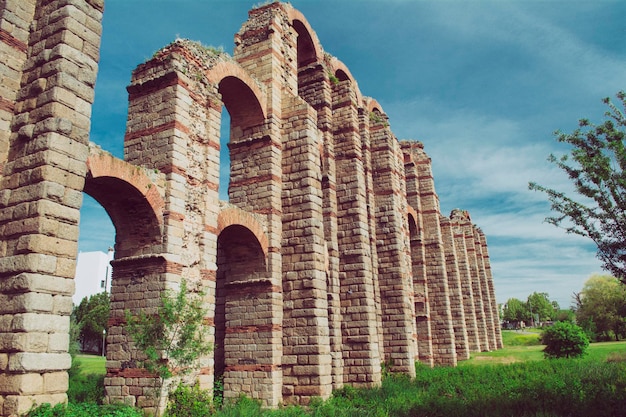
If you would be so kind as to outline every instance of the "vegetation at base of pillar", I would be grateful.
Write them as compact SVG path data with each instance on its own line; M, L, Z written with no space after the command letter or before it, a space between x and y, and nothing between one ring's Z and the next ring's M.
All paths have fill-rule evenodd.
M208 354L213 348L207 341L209 327L204 325L204 320L207 314L202 304L202 294L188 296L186 281L182 280L178 293L164 292L161 298L161 304L155 315L147 315L142 312L135 315L126 310L127 331L134 341L136 346L146 356L141 365L158 376L162 388L165 380L173 376L188 373L202 356ZM158 390L157 403L160 403L162 390Z
M565 172L573 183L578 199L563 192L545 187L533 182L529 183L529 189L546 193L556 216L546 218L547 222L559 227L563 227L567 232L587 237L593 240L597 247L597 255L606 270L626 283L626 208L626 150L624 142L626 130L626 118L623 111L607 97L602 101L610 108L605 114L606 120L597 126L586 119L579 120L579 128L569 134L556 131L557 142L566 143L572 146L570 153L559 157L550 154L549 160ZM618 92L617 97L622 107L626 110L626 93Z
M557 322L543 331L542 338L542 343L546 345L543 351L546 358L554 359L555 358L572 358L579 357L584 355L589 344L589 339L581 327L569 322Z
M592 340L597 341L617 340L626 337L626 286L622 285L617 278L607 275L592 275L585 283L581 292L574 294L577 323L581 326Z

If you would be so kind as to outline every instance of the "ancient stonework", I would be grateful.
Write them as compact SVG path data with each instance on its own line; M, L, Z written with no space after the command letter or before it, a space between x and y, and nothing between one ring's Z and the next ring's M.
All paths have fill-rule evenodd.
M235 37L234 57L186 40L176 40L134 71L128 88L129 108L123 160L116 159L88 141L100 42L104 0L8 0L0 4L0 342L0 414L7 416L27 411L33 404L65 402L70 362L68 338L82 193L90 194L107 210L116 229L105 383L107 398L155 411L155 377L139 366L141 358L125 331L125 310L154 312L165 289L176 289L184 278L191 293L203 293L215 352L202 359L193 377L206 389L221 379L226 399L243 393L271 407L283 403L307 404L312 397L326 398L342 385L377 386L384 368L414 376L416 363L454 365L472 352L502 348L493 282L485 236L472 222L467 212L455 210L449 218L441 214L429 159L421 142L397 140L379 103L361 94L356 81L342 62L325 53L304 16L288 4L274 3L254 9ZM229 202L219 201L220 151L230 153ZM231 117L229 149L220 149L220 120L224 106Z

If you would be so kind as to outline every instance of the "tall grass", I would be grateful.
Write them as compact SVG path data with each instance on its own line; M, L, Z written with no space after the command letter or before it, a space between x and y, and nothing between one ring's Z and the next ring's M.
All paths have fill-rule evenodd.
M543 346L537 344L537 335L504 331L505 348L498 351L472 354L472 360L461 362L457 368L438 367L433 369L418 365L416 379L399 376L386 377L381 387L370 389L358 389L348 386L335 392L327 401L315 400L307 407L288 406L273 410L262 409L259 403L243 396L237 402L225 405L214 415L222 417L248 416L285 417L305 416L322 417L342 417L346 416L365 417L439 416L470 417L484 416L495 417L546 417L567 416L626 417L626 342L595 343L590 345L587 356L582 359L545 360L541 351Z
M626 362L610 363L591 360L567 360L563 359L493 366L458 368L430 368L418 366L415 380L400 376L387 377L381 387L373 389L357 389L349 387L336 391L328 401L316 401L308 408L292 407L276 410L263 410L248 399L225 407L217 416L250 416L257 415L277 417L294 416L339 417L347 416L370 417L395 416L464 417L486 416L493 417L529 416L614 417L626 416Z

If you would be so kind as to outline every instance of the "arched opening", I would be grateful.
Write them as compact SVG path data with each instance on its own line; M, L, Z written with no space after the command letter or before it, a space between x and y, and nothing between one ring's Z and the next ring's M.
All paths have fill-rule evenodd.
M231 129L230 125L231 121L230 115L226 107L222 105L220 127L220 161L219 184L219 196L220 200L227 201L229 200L228 191L230 180L230 153L228 149L228 144L230 141L230 135Z
M233 224L224 228L218 236L215 323L215 380L222 380L225 398L235 398L242 392L250 395L257 394L254 381L259 379L254 373L265 370L263 363L267 352L263 352L267 347L267 334L272 328L264 328L271 319L266 302L267 295L266 258L263 248L256 235L248 228L239 224Z
M350 77L346 74L346 72L340 69L338 69L337 71L336 69L335 75L339 81L350 81Z
M123 351L126 342L123 333L125 311L128 307L127 300L134 299L132 310L140 310L152 305L159 297L159 288L164 271L162 258L153 255L161 253L163 212L164 203L159 194L156 187L142 169L106 154L91 154L87 162L89 169L85 181L84 191L86 203L91 204L83 209L86 211L93 210L96 205L99 210L99 221L106 223L104 217L108 216L114 228L115 246L114 258L110 264L112 271L110 290L110 310L107 320L107 327L101 335L101 343L106 353ZM146 291L149 285L152 291ZM109 361L106 369L109 373ZM107 339L110 345L106 344Z
M231 138L234 136L240 136L244 129L262 124L264 120L264 116L259 99L245 82L234 76L225 76L219 83L219 92L230 116Z
M109 298L112 274L112 269L110 262L113 258L113 247L115 239L115 229L105 209L94 198L83 192L83 201L80 211L79 236L79 250L76 262L76 270L74 278L75 289L72 299L74 305L71 326L77 325L78 350L82 353L94 354L105 356L105 340L108 329L107 325L109 313Z
M298 68L304 67L312 63L317 61L315 45L309 32L302 21L298 20L293 20L293 26L297 33L297 56Z

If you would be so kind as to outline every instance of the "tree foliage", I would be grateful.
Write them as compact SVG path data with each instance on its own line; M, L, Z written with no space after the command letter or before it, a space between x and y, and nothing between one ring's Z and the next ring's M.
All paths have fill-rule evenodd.
M546 321L554 319L559 308L557 301L550 301L548 293L541 293L533 292L527 299L527 306L534 320L541 321Z
M524 302L516 298L510 298L506 303L504 307L503 320L512 322L529 321L530 315L526 305Z
M187 293L186 283L183 279L178 293L165 292L161 298L161 304L155 315L147 315L142 312L135 315L126 310L127 331L132 338L137 348L144 353L145 357L141 364L146 369L156 374L160 381L160 388L163 388L164 381L175 374L179 375L187 373L201 356L209 353L212 347L208 340L208 327L204 325L206 312L202 304L202 297L198 295L194 296ZM162 389L158 389L157 394L157 403L161 402Z
M597 339L606 340L612 337L618 340L620 336L626 336L626 287L620 283L617 278L607 275L592 275L585 283L583 289L577 296L578 304L576 313L577 321L586 331Z
M623 111L606 97L603 101L609 108L605 114L606 120L597 126L586 119L579 120L579 128L570 134L555 132L557 142L566 143L572 146L571 152L558 158L551 154L549 160L565 172L573 183L577 194L582 198L574 199L563 192L544 187L533 182L528 185L530 189L546 193L556 216L546 218L547 222L563 228L568 232L587 237L593 240L597 247L597 255L606 270L626 283L626 150L624 142L626 127L626 118ZM617 96L622 108L626 109L626 93L620 92Z
M543 351L546 358L572 358L584 355L589 344L589 339L583 330L578 326L570 322L556 322L551 326L546 328L542 334L542 343L546 345Z
M109 293L103 292L82 299L79 305L75 307L72 313L72 320L76 325L76 331L81 350L93 351L102 354L102 345L103 331L106 331L109 317L110 307Z
M523 321L529 324L535 321L540 321L555 320L560 307L556 301L551 301L548 293L542 293L534 292L527 297L526 303L516 298L512 298L508 300L504 307L503 314L503 320L511 322L519 322Z

